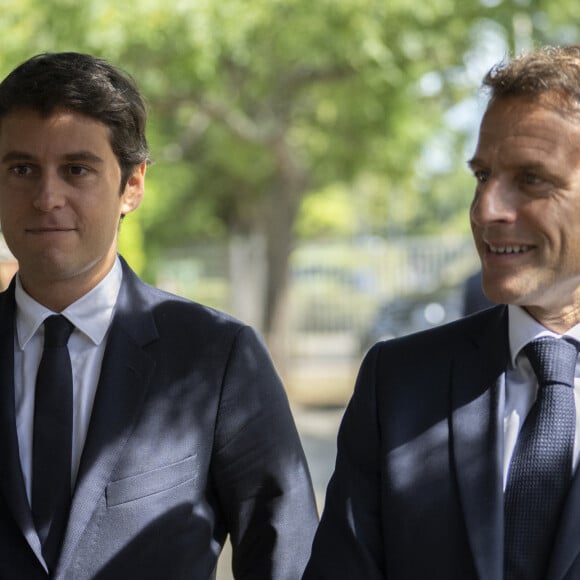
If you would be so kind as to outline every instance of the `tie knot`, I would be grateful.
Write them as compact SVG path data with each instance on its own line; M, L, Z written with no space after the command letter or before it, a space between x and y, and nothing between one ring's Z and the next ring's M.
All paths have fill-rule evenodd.
M62 315L52 315L44 320L45 338L44 337L45 347L54 347L65 346L75 326Z
M524 350L537 377L540 386L546 386L552 384L564 384L573 388L578 349L575 343L566 339L560 339L552 337L545 337L534 340L525 346Z

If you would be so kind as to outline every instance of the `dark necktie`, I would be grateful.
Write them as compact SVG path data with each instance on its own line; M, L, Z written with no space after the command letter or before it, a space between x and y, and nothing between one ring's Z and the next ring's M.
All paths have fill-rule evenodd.
M50 571L53 571L60 550L63 534L66 527L71 496L71 465L73 404L71 363L67 343L74 326L62 315L54 315L47 318L44 323L45 332L43 353L38 370L36 385L34 421L32 489L32 511L35 524L42 546L44 558Z
M578 351L576 346L567 340L547 337L535 340L527 345L524 350L538 379L539 387L537 398L528 415L520 432L512 460L505 495L505 580L531 580L544 578L563 504L571 482L575 426L574 375Z

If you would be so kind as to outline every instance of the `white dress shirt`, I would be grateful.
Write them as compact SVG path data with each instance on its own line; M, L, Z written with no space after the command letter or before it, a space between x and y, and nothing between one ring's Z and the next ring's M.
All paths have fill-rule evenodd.
M508 309L509 340L511 359L511 363L505 375L505 386L500 396L500 417L503 421L504 444L503 473L504 491L506 485L509 466L515 447L518 435L530 409L535 401L538 387L538 381L526 356L522 351L523 347L531 341L541 336L561 336L547 329L534 319L521 307L510 305ZM580 413L576 412L576 429L573 460L573 470L577 467L580 450ZM575 379L575 387L574 392L576 409L580 409L580 367L577 360ZM580 323L564 334L580 342Z
M74 487L88 428L105 348L106 340L122 279L122 268L118 257L113 267L101 282L87 294L66 308L62 313L75 327L68 343L73 376L73 416L72 465L71 482ZM16 303L16 321L14 379L17 431L21 464L29 502L31 497L33 428L35 389L37 371L42 353L44 332L43 321L54 313L37 302L26 293L17 276L15 293Z

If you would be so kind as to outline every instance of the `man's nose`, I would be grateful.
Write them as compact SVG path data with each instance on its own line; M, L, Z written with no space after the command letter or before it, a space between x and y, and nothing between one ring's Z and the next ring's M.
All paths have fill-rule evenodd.
M473 200L470 211L471 221L476 224L481 225L494 222L509 222L514 221L516 214L515 192L503 180L493 178L484 183L479 185Z
M36 209L43 212L48 212L64 205L65 199L62 188L62 183L59 184L58 176L53 174L50 172L46 172L41 177L38 182L34 198L33 204Z

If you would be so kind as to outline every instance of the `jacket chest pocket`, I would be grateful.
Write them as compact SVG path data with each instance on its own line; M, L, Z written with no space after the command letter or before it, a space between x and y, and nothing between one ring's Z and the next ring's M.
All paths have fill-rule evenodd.
M166 491L195 479L197 471L195 459L197 456L193 455L177 462L146 472L109 483L106 489L106 507L111 507L133 501Z

